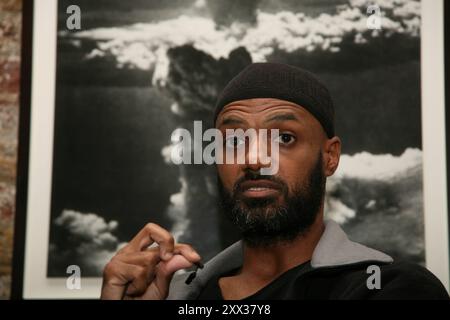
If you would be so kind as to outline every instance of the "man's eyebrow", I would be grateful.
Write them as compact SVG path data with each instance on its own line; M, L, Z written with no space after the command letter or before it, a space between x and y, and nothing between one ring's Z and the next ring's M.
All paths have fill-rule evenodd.
M277 114L265 120L264 123L275 121L299 121L299 120L294 114L290 113L284 113L282 114Z
M222 120L219 125L220 126L226 125L239 124L243 124L244 122L244 121L238 118L232 117L227 117L223 119Z

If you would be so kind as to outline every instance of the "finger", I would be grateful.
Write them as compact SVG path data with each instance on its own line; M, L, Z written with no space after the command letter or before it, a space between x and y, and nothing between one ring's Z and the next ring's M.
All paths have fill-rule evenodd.
M117 259L123 262L128 264L137 265L149 268L154 268L161 260L159 253L159 248L155 248L152 250L142 251L138 252L121 254L112 259Z
M188 259L183 255L179 254L176 254L171 260L158 264L156 271L156 275L157 277L161 275L164 276L170 280L174 273L179 270L188 268L192 267L195 263L199 261L199 260L192 261Z
M201 257L198 253L191 245L179 243L175 245L174 254L181 254L188 260L194 263L200 262L201 258Z
M153 280L155 275L153 271L152 273L148 268L142 267L137 267L135 273L134 278L131 283L128 284L125 295L132 297L140 296L144 294L149 286L149 285Z
M184 255L186 259L190 261L195 263L200 261L201 260L201 256L200 255L191 245L182 243L176 243L174 246L173 254L180 254ZM138 254L144 253L145 252L155 254L159 257L158 252L159 254L159 248L157 247L153 247L151 248L147 248L146 251L142 251ZM143 255L146 256L146 254Z
M104 276L101 294L101 299L118 300L122 299L124 295L125 290L128 283L132 282L135 278L140 276L140 274L144 268L139 266L128 264L118 260L113 260L107 264L104 270ZM139 284L135 284L135 286L139 287Z
M137 264L143 266L147 269L147 273L136 277L133 282L128 285L125 298L135 298L139 296L141 298L146 299L146 296L154 298L155 292L153 288L156 288L159 293L159 296L164 297L167 295L169 286L174 273L179 270L191 267L201 259L200 255L189 244L176 244L174 250L174 256L168 261L161 261L158 248L149 248L145 251L142 251L137 253L123 254L120 258L122 261L133 264ZM144 287L146 287L146 292L142 297ZM158 264L156 268L154 264Z
M159 245L160 251L160 255L163 260L167 260L171 258L173 254L174 244L174 239L172 235L166 230L158 225L152 223L148 223L129 243L123 250L125 252L135 252L142 251L155 242Z
M168 293L169 289L170 282L175 272L182 269L188 268L193 266L193 262L190 261L180 254L175 254L173 258L166 262L162 262L157 265L156 276L155 274L154 282L160 293L162 297L166 297Z

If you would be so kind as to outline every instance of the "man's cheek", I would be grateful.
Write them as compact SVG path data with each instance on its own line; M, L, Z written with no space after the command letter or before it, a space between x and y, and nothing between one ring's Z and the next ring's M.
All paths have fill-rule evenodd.
M220 168L218 165L219 175L223 184L227 189L232 190L234 184L237 180L238 176L237 172L238 172L234 166L223 164L225 165L220 165Z
M217 165L216 167L219 179L223 186L224 184L225 186L227 176L226 171L224 165Z

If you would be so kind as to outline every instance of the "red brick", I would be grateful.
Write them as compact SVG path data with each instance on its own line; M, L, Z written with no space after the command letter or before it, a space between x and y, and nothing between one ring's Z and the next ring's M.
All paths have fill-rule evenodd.
M10 93L16 93L19 91L20 77L20 65L19 61L3 60L0 59L0 91L6 91Z

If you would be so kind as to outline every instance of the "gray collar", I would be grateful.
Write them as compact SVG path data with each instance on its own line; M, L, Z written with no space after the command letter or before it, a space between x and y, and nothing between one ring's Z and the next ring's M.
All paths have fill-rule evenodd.
M392 263L393 259L389 256L381 252L349 240L346 234L336 222L330 220L325 222L325 229L313 253L310 264L313 269L350 265L365 262L371 262ZM184 283L188 274L175 275L171 283L168 299L195 299L209 280L216 275L225 273L241 266L243 261L242 241L238 241L218 254L208 262L202 270L198 271L197 276L189 286Z

